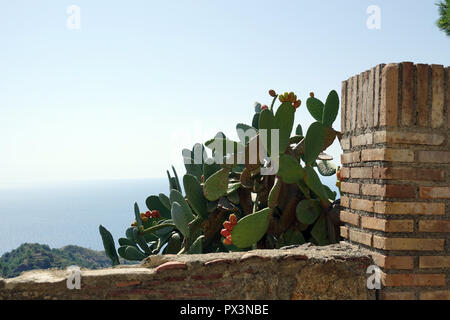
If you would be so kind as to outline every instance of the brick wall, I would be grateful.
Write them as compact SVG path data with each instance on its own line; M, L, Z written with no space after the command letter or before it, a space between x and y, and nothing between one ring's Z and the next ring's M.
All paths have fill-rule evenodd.
M342 101L341 118L343 137L341 143L343 150L341 159L343 166L341 173L343 180L341 187L342 195L341 204L344 208L341 212L341 220L346 223L341 229L341 235L349 241L371 250L375 262L381 267L383 274L380 299L450 299L450 118L448 108L450 98L449 81L450 68L439 65L414 64L408 61L398 64L379 65L342 83Z

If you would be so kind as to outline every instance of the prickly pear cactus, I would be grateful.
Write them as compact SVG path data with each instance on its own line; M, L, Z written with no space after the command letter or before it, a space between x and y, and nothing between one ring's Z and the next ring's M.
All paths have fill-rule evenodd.
M242 123L236 125L238 141L232 141L220 132L212 139L182 151L186 172L182 179L182 185L175 169L167 173L169 184L169 194L150 195L146 200L147 209L142 213L137 204L134 205L134 221L125 233L125 237L118 240L119 247L117 251L111 234L101 225L100 230L106 252L114 265L119 263L118 255L127 260L140 261L151 255L160 254L192 254L216 252L245 251L254 248L268 249L308 242L318 245L324 245L339 241L335 213L336 194L321 182L318 173L323 176L331 176L337 173L337 186L340 186L340 172L331 157L323 152L341 135L331 127L339 111L339 98L336 91L331 91L324 104L311 93L306 103L307 110L316 121L305 132L299 123L294 127L296 115L302 103L292 91L279 95L272 89L268 94L273 98L270 106L256 103L251 125ZM277 100L281 104L276 108Z

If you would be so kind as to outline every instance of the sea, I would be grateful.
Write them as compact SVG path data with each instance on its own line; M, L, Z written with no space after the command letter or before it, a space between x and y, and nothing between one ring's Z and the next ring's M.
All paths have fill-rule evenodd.
M58 248L68 245L76 245L96 250L103 250L103 245L98 229L100 224L107 228L112 234L117 245L118 238L125 236L125 230L134 220L134 202L137 202L142 211L146 210L145 201L149 195L157 195L161 193L169 194L169 184L167 178L151 179L90 180L37 183L27 185L5 186L0 187L0 255L16 248L23 243L37 243L46 244L53 248ZM321 178L323 183L329 186L333 191L337 191L335 184L335 176Z

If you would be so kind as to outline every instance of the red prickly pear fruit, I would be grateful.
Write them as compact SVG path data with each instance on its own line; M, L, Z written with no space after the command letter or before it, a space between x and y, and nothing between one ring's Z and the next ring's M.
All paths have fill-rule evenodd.
M150 218L151 217L151 213L152 212L148 211L145 213L145 217Z
M232 231L233 225L230 223L232 222L226 221L223 223L224 228L230 231Z
M269 94L271 97L275 97L276 95L276 94L275 90L271 89L270 91L269 89Z
M160 214L159 210L153 210L152 213L153 218L160 218L161 215Z
M222 229L221 231L221 235L226 238L227 237L231 235L231 231L226 229Z
M336 174L337 175L337 179L340 180L341 180L341 173L339 169Z
M263 105L261 108L261 111L269 108L268 107L267 105Z
M223 240L223 243L226 245L231 245L232 244L231 237L231 235L229 239L228 237Z
M313 98L314 98L314 92L310 92L310 97Z
M298 100L294 102L293 105L294 109L297 109L299 106L300 108L301 102L302 101Z
M229 217L229 221L230 221L232 225L236 225L237 223L237 216L235 214L231 214Z

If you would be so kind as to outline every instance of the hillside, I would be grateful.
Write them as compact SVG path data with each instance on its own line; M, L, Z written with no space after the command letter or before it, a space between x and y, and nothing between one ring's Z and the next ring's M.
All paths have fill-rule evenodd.
M81 267L93 269L103 268L112 266L110 261L103 251L97 251L73 245L69 245L58 249L52 249L47 245L24 243L16 249L6 253L0 257L0 277L6 278L18 276L22 272L34 269L40 269L59 268L64 269L69 266L74 265Z

